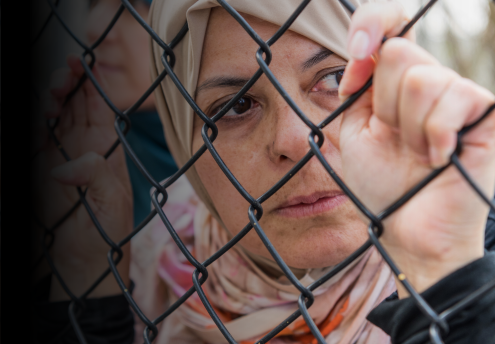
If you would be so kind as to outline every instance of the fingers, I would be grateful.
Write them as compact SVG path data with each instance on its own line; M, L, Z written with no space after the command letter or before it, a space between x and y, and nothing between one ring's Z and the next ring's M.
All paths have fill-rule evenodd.
M444 93L434 106L430 115L424 123L424 131L429 147L429 154L430 162L433 167L439 167L445 165L449 160L456 147L457 137L457 133L464 127L476 121L490 105L495 102L495 96L470 80L464 78L458 77L450 83ZM493 160L493 149L495 146L494 131L495 133L495 116L492 112L491 116L477 126L470 134L470 139L467 143L483 148L487 148Z
M437 168L447 164L457 145L457 134L464 127L476 121L495 99L491 93L467 79L462 78L454 72L444 67L429 65L416 65L408 69L400 82L400 93L397 98L399 102L397 119L399 117L401 137L410 148L419 154L427 157L431 166ZM473 133L465 143L479 146L495 147L495 116L492 116L473 129Z
M375 65L374 59L370 55L367 59L361 60L350 60L346 66L344 76L341 81L339 87L339 99L343 102L351 95L357 92L367 81L372 75L374 71Z
M50 92L54 97L58 98L65 97L71 90L73 86L74 82L74 77L71 72L70 68L62 68L55 71L51 76L49 86Z
M348 49L352 58L348 64L339 88L339 94L342 100L359 90L373 74L372 92L368 92L347 110L342 121L342 134L352 134L370 126L385 125L392 127L393 131L401 133L400 137L412 150L421 155L435 168L447 163L456 146L457 132L476 120L494 100L494 95L444 67L426 51L412 42L413 37L403 38L390 38L381 46L382 36L392 37L401 31L406 22L404 13L400 5L392 3L364 4L353 14L349 37ZM493 120L486 121L465 136L463 141L475 144L495 146L495 125ZM380 51L372 59L371 55L381 47ZM484 141L479 140L484 135Z
M399 99L398 94L404 74L409 68L415 65L440 65L433 57L422 48L411 42L401 38L394 38L389 40L383 45L381 54L375 70L374 81L373 110L380 120L393 127L399 127L397 112Z
M69 54L66 60L67 64L76 78L81 78L85 73L85 71L78 56L74 54Z
M61 113L64 99L71 89L73 84L73 78L70 69L66 68L62 68L54 72L50 78L49 89L43 96L43 111L44 115L47 119L59 117Z
M43 96L43 111L45 118L49 119L61 117L60 128L70 128L74 125L88 125L92 124L99 125L113 125L114 117L112 112L90 80L86 80L78 91L74 93L66 104L68 96L73 92L79 81L84 76L85 71L78 56L72 54L67 57L67 63L70 68L62 68L56 71L52 74L49 86L49 91ZM105 89L105 83L98 71L97 68L93 68L92 73L100 86Z
M350 95L359 90L371 76L375 66L375 61L371 56L375 54L382 44L382 40L384 36L391 37L398 35L408 21L404 11L400 4L392 2L386 3L368 3L358 8L354 14L353 14L348 36L347 49L351 58L346 68L346 72L341 82L340 93L341 99L345 99ZM414 33L411 29L404 37L411 41L415 41Z
M408 21L408 19L401 5L396 2L389 2L385 3L368 3L358 8L352 17L352 21L350 26L348 40L348 50L352 58L358 60L362 60L376 52L381 47L383 36L393 37L399 34ZM411 30L405 37L414 41L413 33Z
M397 99L400 99L398 107L400 129L402 134L402 138L418 155L428 158L429 153L427 136L423 135L424 128L423 124L427 121L427 117L431 114L432 109L453 81L459 77L456 73L449 69L443 67L428 65L415 65L407 70L404 74L400 87L400 93Z
M75 123L83 123L101 125L113 125L114 117L112 112L109 108L91 80L87 79L82 86L82 91L85 97L84 111L84 115L80 113L74 116L82 116L79 120L75 119ZM68 55L67 62L73 73L76 77L81 78L85 72L80 60L76 55ZM92 73L97 82L102 89L105 89L105 83L97 68L93 67Z
M115 177L107 162L102 156L92 152L88 152L79 158L68 162L53 169L51 173L52 177L62 184L74 186L87 186L91 191L93 197L103 199L107 199L114 194L116 183Z

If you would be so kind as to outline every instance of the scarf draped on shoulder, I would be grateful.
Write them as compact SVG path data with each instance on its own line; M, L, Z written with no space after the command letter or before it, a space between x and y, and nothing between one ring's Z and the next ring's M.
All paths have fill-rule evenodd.
M208 278L203 287L204 292L218 315L234 338L241 344L254 344L262 337L282 322L298 308L297 303L300 293L283 275L277 278L261 269L245 252L241 247L235 246L208 267ZM366 320L368 313L395 290L395 283L392 272L373 247L367 251L351 265L314 291L315 301L308 311L328 343L341 344L387 344L391 341L386 334ZM137 284L133 296L146 315L153 319L163 312L193 285L192 276L195 269L185 258L171 238L167 230L159 218L155 217L146 228L133 239L132 250L131 277ZM165 213L190 252L200 261L204 261L228 242L228 235L196 195L186 178L182 177L168 189L169 200L164 207ZM209 315L195 292L189 299L165 320L161 326L156 344L193 343L221 344L227 343ZM269 343L317 343L301 316L300 316ZM332 268L308 269L300 279L301 283L306 286L312 283ZM137 326L137 338L142 340L142 326Z

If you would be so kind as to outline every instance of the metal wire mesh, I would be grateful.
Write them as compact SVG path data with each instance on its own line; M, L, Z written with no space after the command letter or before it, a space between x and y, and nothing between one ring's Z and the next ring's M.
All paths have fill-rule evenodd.
M84 310L85 300L107 275L113 274L133 310L146 326L143 336L146 343L151 343L158 335L157 325L163 321L192 295L197 293L211 317L229 343L237 343L220 319L201 287L208 278L208 267L236 244L249 232L254 229L284 274L300 293L298 310L260 339L258 343L266 343L302 315L319 344L326 342L308 312L314 301L314 291L348 265L373 244L414 300L417 306L430 321L430 339L432 343L442 343L442 339L449 331L449 320L495 287L494 280L439 314L418 294L378 240L384 229L382 222L451 165L456 167L476 192L491 209L495 211L495 206L483 193L460 163L459 158L462 148L462 137L487 117L495 108L495 104L489 107L480 119L459 131L457 149L446 166L435 170L423 180L379 214L375 214L352 193L343 180L339 178L320 150L324 140L322 129L338 117L372 86L373 81L371 77L364 87L350 97L323 121L316 124L310 121L280 84L269 67L272 57L270 48L286 31L311 1L303 0L295 11L270 39L263 41L236 10L224 0L218 0L219 4L237 21L259 46L255 57L260 68L233 98L213 117L206 116L185 89L174 72L175 56L173 49L188 31L187 22L170 43L165 43L136 11L128 0L122 0L118 10L104 32L94 44L88 46L76 36L58 12L58 0L54 2L47 0L51 12L44 25L35 37L34 42L41 36L50 20L57 20L84 51L80 59L86 73L66 99L71 98L88 77L116 116L115 127L118 139L104 155L107 159L120 143L136 166L155 189L151 199L154 209L128 236L117 243L111 240L85 198L85 191L78 187L79 201L58 221L50 228L37 221L44 232L42 243L43 255L36 261L35 266L45 259L71 301L69 308L70 323L80 343L87 343L77 318ZM273 246L259 223L263 213L262 204L292 178L315 155L328 173L350 199L369 220L368 233L370 238L360 248L311 285L304 287L294 275ZM216 122L225 115L263 74L266 76L296 114L312 130L308 137L310 149L304 157L281 179L259 198L252 197L230 171L213 145L218 133ZM162 209L168 197L166 189L188 170L208 149L217 164L240 194L249 202L248 221L244 228L221 249L203 262L199 262L189 251L181 240ZM202 130L203 145L183 167L163 184L155 180L140 161L124 136L132 128L129 118L166 77L170 78L194 111L204 123ZM147 318L137 305L116 268L123 256L122 246L127 244L157 213L181 252L196 269L192 277L194 285L154 321ZM135 104L125 111L119 110L103 91L92 72L95 61L94 51L105 38L124 11L129 11L134 17L164 51L161 60L165 69ZM56 239L56 230L80 205L84 206L102 238L109 246L107 270L95 281L86 292L79 296L73 294L58 271L49 253L50 248ZM72 159L59 141L54 131L58 123L47 122L51 138L67 162ZM398 36L403 36L437 1L431 0L419 11ZM338 0L351 14L356 9L346 0Z

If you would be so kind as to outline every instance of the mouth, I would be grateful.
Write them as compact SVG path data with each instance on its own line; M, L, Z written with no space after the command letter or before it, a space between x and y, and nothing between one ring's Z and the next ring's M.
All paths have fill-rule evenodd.
M289 218L300 218L314 216L335 209L347 201L348 197L340 190L333 190L335 191L321 192L317 192L307 196L299 196L291 198L274 210L278 215Z

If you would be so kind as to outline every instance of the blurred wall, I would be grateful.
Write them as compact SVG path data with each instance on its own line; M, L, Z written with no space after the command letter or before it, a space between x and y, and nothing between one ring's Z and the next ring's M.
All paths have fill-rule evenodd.
M471 79L495 93L495 3L491 0L444 0L438 2L416 26L416 30L418 43L431 53L443 64L455 70L463 76ZM409 15L413 16L415 12L427 0L396 0L402 3Z
M430 52L445 65L451 67L462 75L472 79L495 93L495 6L493 0L440 0L418 24L416 28L418 43ZM65 57L71 52L79 54L83 51L64 30L56 18L52 18L44 33L33 47L32 62L34 87L39 92L47 87L50 74L56 69L65 65ZM76 35L84 40L84 24L88 10L88 0L59 0L59 12ZM32 39L36 36L49 13L50 9L46 1L32 0L31 15ZM427 0L394 0L401 3L408 13L411 17ZM317 1L329 1L327 0L313 0Z

